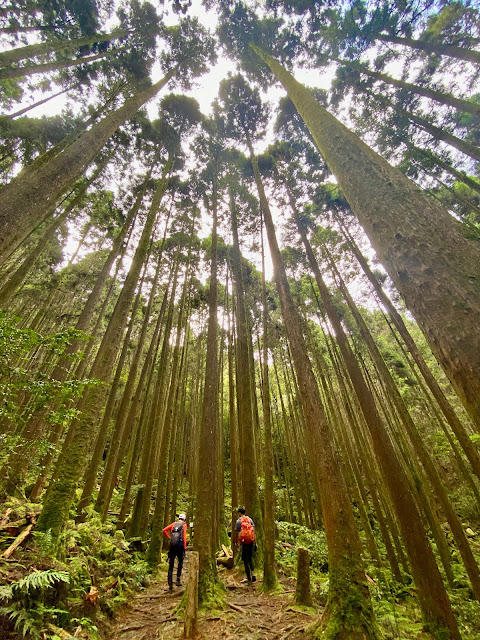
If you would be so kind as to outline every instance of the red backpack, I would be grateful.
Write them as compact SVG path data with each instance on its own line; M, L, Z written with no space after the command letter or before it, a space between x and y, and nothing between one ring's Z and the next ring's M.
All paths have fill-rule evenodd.
M243 515L240 519L241 525L241 529L239 533L239 539L240 543L245 543L247 544L255 542L255 533L254 528L249 517Z

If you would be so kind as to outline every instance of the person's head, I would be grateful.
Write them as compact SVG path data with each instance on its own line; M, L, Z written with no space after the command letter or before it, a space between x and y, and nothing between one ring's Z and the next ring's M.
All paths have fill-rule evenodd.
M246 511L245 507L243 506L239 506L238 509L238 513L242 515L245 515Z
M181 520L185 522L186 520L186 515L183 513L182 513L178 516L179 520Z

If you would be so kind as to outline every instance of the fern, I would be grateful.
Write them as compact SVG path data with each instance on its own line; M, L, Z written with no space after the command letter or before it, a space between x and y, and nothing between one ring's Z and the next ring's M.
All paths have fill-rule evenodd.
M45 532L34 532L33 534L36 544L38 548L43 554L48 555L52 554L53 548L53 541L52 530L50 529L44 533Z
M58 571L49 569L49 570L38 572L34 572L29 574L11 586L13 597L17 597L23 595L28 595L31 590L39 589L44 590L59 582L70 583L70 578L68 573L64 571Z
M38 616L35 615L35 610L32 611L24 608L22 602L15 602L7 607L0 607L0 614L9 618L14 624L15 631L21 632L24 638L27 634L34 640L36 640L41 638L38 627L39 627L39 621Z

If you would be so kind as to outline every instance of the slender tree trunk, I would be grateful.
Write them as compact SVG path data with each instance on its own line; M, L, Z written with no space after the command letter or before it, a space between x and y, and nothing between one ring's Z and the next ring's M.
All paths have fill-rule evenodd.
M403 116L420 127L425 131L433 136L436 141L440 140L445 142L459 151L467 155L475 160L480 161L480 148L463 139L459 138L446 130L435 125L430 122L425 118L405 109L381 96L373 94L375 98L378 98L381 104L390 107Z
M124 37L128 33L124 30L120 30L107 34L96 34L81 38L58 41L46 41L41 43L29 45L5 51L0 53L0 66L8 66L13 63L26 59L60 51L64 52L79 48L86 45L113 40L113 39Z
M478 244L463 237L459 228L448 212L427 196L327 112L315 99L309 90L296 81L274 58L255 47L258 54L271 69L287 90L289 95L314 137L316 144L336 177L341 188L409 309L413 312L434 353L474 421L480 426L480 334L477 327L480 314L480 248Z
M411 417L384 361L363 319L357 309L336 268L332 265L337 278L340 279L340 285L348 306L353 315L374 362L385 385L388 397L394 406L405 430L432 486L451 530L465 565L476 598L480 601L480 573L461 523L451 504L445 489L434 464Z
M262 517L258 487L257 463L255 443L254 411L250 365L248 323L245 302L245 294L243 282L241 258L239 243L236 210L233 188L230 188L230 210L233 240L232 263L232 273L235 281L237 324L237 342L236 346L237 364L237 389L238 423L241 435L240 458L240 464L242 479L243 496L247 513L254 520L258 546L263 552L263 532Z
M27 236L39 218L43 219L46 214L55 204L57 200L78 178L91 161L117 129L127 120L133 116L141 106L160 91L175 74L175 70L171 70L167 75L151 87L128 99L122 107L110 113L84 133L63 151L44 166L19 180L15 178L2 189L0 196L0 252L7 244L19 242Z
M381 34L374 39L384 42L388 42L394 44L398 44L439 56L447 56L467 61L476 64L480 64L480 52L472 49L468 49L453 45L423 40L418 40L410 38Z
M177 327L176 342L173 355L171 370L170 384L161 436L156 470L157 486L155 504L150 541L146 555L146 560L151 567L157 567L163 539L162 532L164 526L165 508L166 499L170 498L167 492L167 474L169 470L169 454L173 452L173 447L175 439L171 432L174 425L174 411L178 397L181 357L184 347L180 346L185 328L184 319L188 286L190 280L189 265L191 250L189 252L182 295L177 321Z
M408 330L402 318L376 278L372 272L366 260L355 243L351 235L346 229L344 225L340 222L342 230L346 236L350 247L381 302L383 304L423 377L429 389L439 406L448 423L458 440L476 476L480 481L480 457L473 443L468 436L465 429L430 370Z
M73 422L71 429L72 435L70 445L57 462L57 473L48 490L41 515L37 524L38 531L52 530L52 538L55 544L68 517L68 513L75 495L75 489L83 471L92 438L95 436L97 420L105 401L111 374L123 333L123 328L134 294L140 271L145 261L161 199L166 190L166 174L158 183L131 266L93 365L90 376L98 379L105 384L87 389L78 407L82 416Z
M459 637L459 633L445 588L409 486L408 480L398 459L376 407L374 397L369 391L359 366L349 345L338 315L332 303L328 289L322 277L316 260L304 230L296 215L297 226L327 314L333 327L344 362L351 379L368 428L372 438L374 449L388 489L406 547L425 620L435 633L440 628L445 627L451 630L452 637Z
M263 358L262 397L264 432L264 467L265 489L264 512L264 530L265 536L264 551L263 590L268 591L275 589L278 585L275 566L275 516L274 469L270 398L270 388L268 354L268 315L265 276L265 262L263 232L263 220L261 220L261 229L262 269L263 344Z
M29 105L7 116L12 120L23 115L29 111L48 102L50 100L60 96L81 85L77 83L73 85L65 88L60 91L50 95L43 99Z
M234 534L238 504L238 436L235 406L235 389L234 380L233 327L231 324L231 315L227 300L227 321L228 343L228 373L229 395L229 427L230 449L230 461L231 495L232 506L231 515L231 534L233 537ZM232 537L232 551L235 558L236 546L233 542ZM226 287L228 293L228 280Z
M480 193L480 182L478 182L466 174L465 172L455 168L435 154L429 150L417 147L407 141L405 143L409 149L421 154L428 160L444 170L452 176L466 185L471 189Z
M300 327L300 319L295 308L276 238L273 220L261 180L256 159L251 150L255 178L265 221L274 270L274 278L276 283L286 330L292 352L305 419L307 447L309 465L321 494L322 508L329 558L329 595L322 622L323 633L330 638L354 638L373 639L378 637L378 630L375 621L361 557L362 549L347 488L342 475L316 381Z
M92 56L60 61L56 61L47 63L14 68L15 67L0 69L0 79L11 79L29 77L33 75L42 74L49 72L93 62L97 60L109 57L118 52L116 51L106 51Z
M394 86L428 98L446 106L452 107L460 112L465 112L476 116L480 115L480 105L465 99L458 98L450 94L447 94L429 87L416 85L402 80L398 80L386 74L371 70L366 66L355 61L346 60L331 56L330 59L342 65L358 71L370 77L377 79Z
M218 407L218 359L217 354L218 348L217 293L217 206L217 178L215 174L211 204L212 224L212 234L209 295L208 300L208 309L207 348L202 412L198 443L198 458L196 510L200 517L195 517L195 548L199 553L199 583L198 592L200 604L205 604L211 596L212 585L217 579L216 560L211 548L216 506L212 494L212 488L215 481L217 463L216 456L217 449Z
M78 516L82 517L83 512L90 502L93 490L96 484L98 471L102 460L110 430L110 422L113 412L118 389L121 377L127 356L130 341L133 329L136 321L136 317L142 294L142 289L146 273L147 263L146 263L132 309L128 326L123 342L122 349L116 367L115 375L109 391L109 394L99 431L94 445L92 455L82 480L83 488L81 497L77 507L77 512Z

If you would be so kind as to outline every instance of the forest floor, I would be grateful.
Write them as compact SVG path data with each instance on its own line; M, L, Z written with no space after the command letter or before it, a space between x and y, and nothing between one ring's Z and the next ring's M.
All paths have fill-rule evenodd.
M243 571L235 568L231 570L221 570L219 575L226 588L225 594L226 608L220 611L204 612L199 615L198 628L201 637L206 639L247 640L293 640L306 639L304 629L314 618L314 610L309 613L293 608L293 597L296 580L288 578L282 578L283 593L276 595L267 595L261 592L261 579L251 585L247 585ZM129 606L119 613L113 627L108 634L109 640L157 640L181 638L183 633L183 620L176 610L184 592L184 587L175 587L173 592L169 593L167 584L166 573L160 572L150 586L134 597ZM186 584L188 569L187 562L182 577L182 583Z

